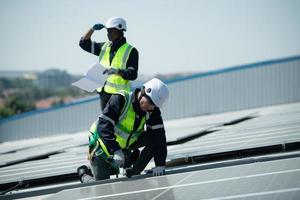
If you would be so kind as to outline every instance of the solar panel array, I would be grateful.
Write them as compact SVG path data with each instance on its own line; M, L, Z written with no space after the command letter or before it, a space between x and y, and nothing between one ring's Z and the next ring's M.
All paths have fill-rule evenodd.
M125 200L146 199L207 199L268 199L272 200L276 199L280 200L285 199L299 199L300 195L300 157L290 159L257 163L205 170L182 173L159 177L153 177L144 179L106 184L93 186L85 188L74 189L63 191L46 199L50 200L61 199L67 200L72 199L92 200L93 199L121 199Z
M175 161L181 160L185 161L189 158L201 158L224 154L230 152L240 152L244 150L251 150L269 147L280 147L280 151L300 150L297 146L300 142L300 103L277 106L241 111L169 121L165 123L168 141L173 144L168 147L168 163L173 167L168 168L169 176L146 178L135 180L129 180L131 184L120 182L116 179L114 183L102 184L77 188L69 191L63 191L48 199L89 199L102 198L115 199L121 197L125 199L205 199L219 198L230 199L255 199L259 198L268 199L295 199L300 198L299 191L300 170L299 154L296 153L284 159L274 159L256 163L249 162L245 164L215 165L220 167L206 167L190 172L171 173L182 167L171 165ZM76 174L77 167L83 164L88 164L86 153L87 149L87 132L71 134L40 139L34 139L23 141L9 142L0 144L0 186L15 183L21 178L29 181L51 178L71 174ZM148 168L154 164L150 163ZM187 168L194 165L188 165Z
M28 140L19 146L17 142L4 143L1 148L2 153L0 156L1 160L0 165L5 167L0 168L0 184L12 182L16 182L21 178L28 180L53 176L75 173L78 166L85 164L88 164L87 157L87 132L80 133L71 135L64 135L61 137L47 138L36 140L35 138L32 145L32 140ZM231 113L215 117L214 123L211 123L210 120L199 117L195 118L172 121L166 123L167 135L167 140L172 141L194 133L232 121L243 117L249 115L249 112ZM174 123L180 125L187 127L178 132L178 127L171 126ZM40 158L46 158L44 159L38 159Z
M229 152L247 149L252 149L262 147L278 145L286 145L290 143L300 142L300 112L298 107L291 106L288 111L277 108L267 108L255 114L259 116L236 125L221 127L222 129L207 135L178 146L170 147L169 152L169 159L173 159L190 156L198 156L210 154L215 154L225 152Z

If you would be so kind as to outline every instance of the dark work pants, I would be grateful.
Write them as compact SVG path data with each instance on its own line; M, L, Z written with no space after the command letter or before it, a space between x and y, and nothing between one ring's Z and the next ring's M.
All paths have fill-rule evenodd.
M109 179L111 174L115 174L118 172L111 166L112 165L100 157L94 156L90 163L91 165L91 169L95 180L100 180Z
M102 87L102 91L100 92L98 92L100 99L100 103L101 111L103 111L103 109L104 109L112 94L106 93Z
M140 174L145 168L150 161L152 159L153 155L151 148L149 146L149 141L151 141L147 138L151 136L145 132L139 137L138 141L131 145L130 149L134 150L140 148L140 147L144 147L145 148L141 151L140 155L137 160L133 163L133 167L131 169L134 175L135 174ZM90 161L91 167L92 172L94 177L92 177L88 175L85 176L84 181L84 182L88 182L96 180L100 180L109 179L111 174L116 174L116 171L110 164L100 157L94 156L92 160Z
M98 180L110 179L110 174L116 174L115 169L113 169L111 165L103 159L99 157L95 156L94 156L90 162L91 168L93 175L93 177L87 175L83 178L83 182L88 182ZM100 100L100 108L102 112L111 96L111 94L107 93L104 91L104 87L103 86L101 92L96 92L99 94Z
M81 178L82 183L93 182L97 180L102 180L109 179L110 177L110 175L116 174L118 173L117 170L112 167L111 164L110 164L102 158L94 155L94 156L90 162L92 173L93 174L92 176L88 173L84 174Z

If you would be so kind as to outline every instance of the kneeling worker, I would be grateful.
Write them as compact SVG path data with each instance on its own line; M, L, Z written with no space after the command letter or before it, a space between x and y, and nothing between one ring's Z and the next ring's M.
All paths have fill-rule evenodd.
M167 153L167 149L165 131L160 109L168 98L169 94L168 88L163 82L155 78L145 83L141 89L137 89L131 93L124 91L112 95L98 120L92 126L90 130L89 143L89 158L91 166L92 175L86 166L82 166L78 168L78 172L81 182L87 182L91 180L98 180L109 179L111 174L118 174L121 167L128 168L125 174L129 177L132 175L140 174L153 157L156 167L153 168L153 176L165 175L165 168ZM144 147L140 153L137 148Z

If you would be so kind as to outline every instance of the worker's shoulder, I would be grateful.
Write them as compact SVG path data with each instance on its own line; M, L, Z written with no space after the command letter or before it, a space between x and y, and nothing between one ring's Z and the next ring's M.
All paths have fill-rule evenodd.
M139 54L138 53L138 51L134 46L131 51L133 53Z
M155 117L153 118L161 117L161 112L159 108L157 107L155 107L153 111L150 113L150 117Z
M134 47L133 47L130 53L130 57L131 56L135 58L138 58L139 54L137 49Z
M116 104L123 105L125 102L125 98L126 98L124 94L120 93L114 93L116 94L112 94L110 98L110 101L113 103L118 103Z
M113 99L119 101L119 100L123 100L125 97L127 93L125 92L118 92L111 95L112 100Z
M132 46L132 50L130 51L134 51L138 52L137 48L133 45L130 43L126 42L131 48Z
M161 111L159 107L155 107L154 112L160 115L161 115Z

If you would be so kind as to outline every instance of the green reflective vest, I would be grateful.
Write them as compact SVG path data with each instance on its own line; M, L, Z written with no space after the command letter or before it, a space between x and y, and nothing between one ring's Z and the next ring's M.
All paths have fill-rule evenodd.
M125 43L118 49L113 58L111 64L109 59L110 55L111 48L111 44L110 42L106 42L102 47L101 51L99 55L99 60L100 64L104 66L106 68L125 69L126 69L126 64L130 53L133 48L132 46L127 43ZM112 74L107 77L106 82L104 87L104 91L111 94L114 94L122 90L130 92L130 84L129 80L124 80L121 76L116 74ZM97 91L101 91L102 88L98 88Z
M121 149L125 149L130 147L133 143L137 141L138 138L141 134L144 128L146 121L146 115L142 118L138 127L137 130L134 130L134 126L136 117L136 113L134 111L132 103L132 98L135 92L129 93L125 91L121 91L117 93L125 97L125 104L122 111L118 121L115 126L114 129L116 140L121 148ZM97 121L92 124L90 129L90 133L89 144L90 147L89 158L91 158L95 152L97 156L105 158L111 156L105 145L99 136L102 134L97 132Z

